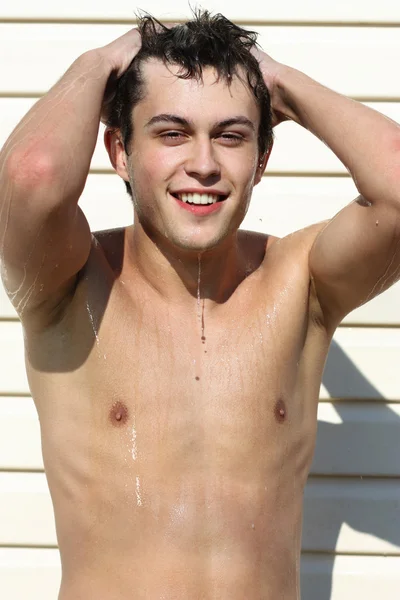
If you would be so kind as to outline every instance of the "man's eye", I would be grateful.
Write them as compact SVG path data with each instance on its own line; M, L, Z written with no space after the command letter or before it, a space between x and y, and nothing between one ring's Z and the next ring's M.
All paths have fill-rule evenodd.
M166 141L181 141L184 137L183 133L179 131L170 131L162 133L160 137Z
M238 145L243 142L243 138L241 135L229 133L221 133L219 137L222 141L228 145Z

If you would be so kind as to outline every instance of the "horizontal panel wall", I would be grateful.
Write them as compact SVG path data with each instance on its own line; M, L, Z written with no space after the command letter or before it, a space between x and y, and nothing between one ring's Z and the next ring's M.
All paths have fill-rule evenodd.
M55 600L58 596L61 578L60 560L58 550L52 549L0 548L0 589L4 600Z
M366 99L400 98L398 80L393 75L397 70L398 58L400 54L400 28L349 28L326 27L322 28L306 27L278 27L258 26L260 44L275 59L305 72L322 83L345 94ZM107 44L128 30L127 25L54 24L0 24L0 56L7 56L8 60L3 62L0 83L0 94L22 94L39 95L53 85L76 58L85 51Z
M224 0L208 0L205 6L210 11L221 12L230 19L238 21L293 22L338 22L342 25L346 23L383 23L400 21L400 9L396 0L383 0L378 3L366 3L361 0L328 2L321 2L317 0L304 0L300 3L295 0L288 0L285 4L275 3L260 3L256 0L248 0L245 5L237 1L228 3ZM81 2L74 0L67 3L56 3L50 4L45 0L38 0L32 4L29 0L19 0L13 3L3 3L0 9L0 19L43 20L49 19L62 20L105 20L109 21L132 20L135 16L135 4L128 0L121 0L114 5L105 0L88 0ZM145 7L146 11L159 17L187 19L191 15L187 0L174 0L173 5L166 6L162 0L146 0Z
M5 470L9 469L26 470L30 470L43 469L43 462L41 449L40 428L39 420L33 400L29 397L20 397L0 396L0 468Z
M302 600L352 600L356 599L369 600L395 600L398 596L398 591L400 587L400 557L366 556L330 556L311 554L306 554L302 556L301 566Z

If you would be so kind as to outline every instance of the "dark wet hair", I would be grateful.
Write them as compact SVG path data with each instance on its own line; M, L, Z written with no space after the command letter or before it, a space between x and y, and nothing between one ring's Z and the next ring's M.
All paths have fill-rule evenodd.
M243 76L239 69L243 69L249 86L260 109L260 125L258 135L259 152L263 157L269 148L273 140L270 96L262 76L257 59L249 51L256 45L257 33L246 30L234 24L221 14L212 15L207 11L194 11L194 18L184 24L168 28L150 15L140 17L138 27L143 45L127 70L117 82L115 95L108 111L107 126L120 129L125 150L127 152L133 134L132 111L135 105L145 97L145 86L140 68L142 63L151 58L156 58L169 65L176 65L180 67L178 76L182 78L195 78L202 81L202 72L204 67L213 67L221 78L229 84L234 75ZM129 182L125 182L128 193L132 194Z

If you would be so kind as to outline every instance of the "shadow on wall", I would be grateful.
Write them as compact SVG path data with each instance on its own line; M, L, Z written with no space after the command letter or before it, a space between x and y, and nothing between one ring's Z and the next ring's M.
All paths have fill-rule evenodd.
M399 485L395 481L396 489L393 500L383 498L380 511L371 511L371 503L363 502L364 490L366 499L374 483L371 479L374 475L400 477L400 418L383 402L370 404L368 408L368 419L351 418L357 411L360 416L360 403L364 400L385 400L382 395L357 368L337 343L333 340L329 353L322 382L332 398L350 398L350 402L335 402L335 408L342 422L336 423L318 422L317 444L312 470L313 474L346 475L355 475L348 483L358 487L361 494L350 494L347 502L330 502L323 505L323 498L309 499L305 506L303 533L303 547L308 552L322 552L323 568L314 573L302 568L302 597L306 600L331 600L333 571L335 559L334 551L341 528L345 523L354 530L372 535L400 547L400 500ZM356 474L350 472L351 465L361 465ZM336 480L327 479L328 484L338 488ZM375 423L373 410L379 415L379 423ZM399 518L393 521L388 514L389 509L390 515L398 514ZM382 434L377 436L377 429L380 425ZM360 580L360 593L363 586ZM312 477L309 482L312 486Z

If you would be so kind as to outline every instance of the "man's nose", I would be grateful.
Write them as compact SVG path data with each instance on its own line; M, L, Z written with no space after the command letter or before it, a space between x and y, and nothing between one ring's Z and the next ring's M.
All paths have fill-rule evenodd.
M203 179L210 177L216 176L220 174L220 165L215 155L215 150L211 139L204 140L199 140L192 145L190 154L187 159L185 165L185 169L188 175L199 177Z

